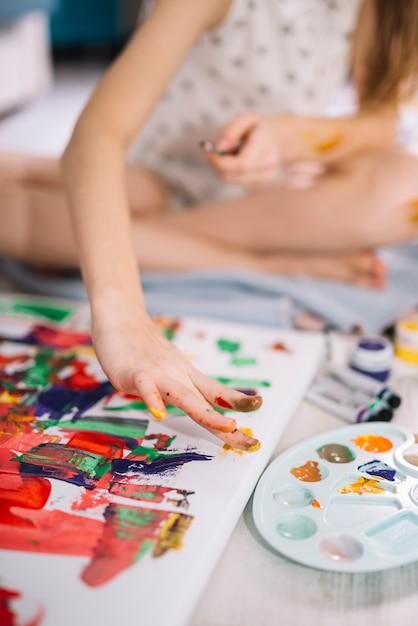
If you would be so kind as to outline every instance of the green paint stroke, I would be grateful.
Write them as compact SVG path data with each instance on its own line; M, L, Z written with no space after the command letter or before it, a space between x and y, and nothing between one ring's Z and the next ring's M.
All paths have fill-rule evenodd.
M102 421L84 419L73 421L66 421L60 425L66 429L79 430L84 430L94 432L98 432L116 436L129 437L137 439L144 437L148 426L148 422L145 423L138 421L137 425L122 419L117 422L108 420L104 417Z
M240 343L236 341L232 341L222 338L217 341L217 346L220 351L228 352L230 353L234 353L238 351L241 347Z
M74 313L75 309L74 308L55 304L37 304L36 302L28 300L13 300L15 301L4 303L0 303L0 313L11 313L19 315L45 318L51 321L57 322L61 322Z
M104 411L123 411L136 410L148 412L149 410L146 404L142 401L132 401L131 403L124 405L117 406L111 407L104 407ZM166 409L168 414L173 415L185 415L184 411L178 408L171 405L166 405Z
M268 387L272 386L270 382L258 379L238 378L232 377L234 378L220 377L215 376L211 378L213 378L222 384L236 388L247 388Z
M235 366L241 366L254 365L258 362L257 361L255 357L235 357L231 360L231 364Z

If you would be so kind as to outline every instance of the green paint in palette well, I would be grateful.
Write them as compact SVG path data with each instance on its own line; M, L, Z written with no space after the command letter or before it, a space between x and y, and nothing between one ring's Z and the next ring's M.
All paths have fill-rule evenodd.
M19 315L45 318L53 322L61 322L74 313L75 309L73 307L54 304L39 304L33 301L20 300L16 300L0 303L0 313L3 313Z

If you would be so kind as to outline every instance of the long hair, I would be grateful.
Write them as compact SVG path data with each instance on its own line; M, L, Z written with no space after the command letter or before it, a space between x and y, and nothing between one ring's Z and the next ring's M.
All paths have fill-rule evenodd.
M358 86L359 103L362 108L369 107L384 103L396 103L412 95L418 86L418 0L364 0L371 3L374 14L372 40L367 43L366 65L364 69L363 78Z

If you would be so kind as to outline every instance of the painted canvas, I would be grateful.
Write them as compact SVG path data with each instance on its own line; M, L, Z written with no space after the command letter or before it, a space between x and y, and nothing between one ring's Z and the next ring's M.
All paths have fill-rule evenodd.
M233 387L264 395L264 405L254 414L235 415L240 428L245 428L261 441L261 449L251 454L230 449L176 408L169 406L166 420L156 421L139 398L117 392L103 374L91 347L88 310L85 305L12 295L0 297L0 623L9 626L68 626L76 624L112 625L125 621L131 625L185 626L209 576L279 438L315 374L323 352L323 337L314 334L275 330L202 319L155 317L158 326L201 371Z

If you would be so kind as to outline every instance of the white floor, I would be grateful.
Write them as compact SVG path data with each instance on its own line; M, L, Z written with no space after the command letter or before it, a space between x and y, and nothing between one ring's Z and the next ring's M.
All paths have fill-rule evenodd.
M103 72L103 67L96 65L85 65L81 64L77 66L62 65L55 69L53 86L44 96L29 104L19 110L15 111L0 119L0 151L26 152L46 156L56 156L60 154L69 139L75 122L95 85Z

